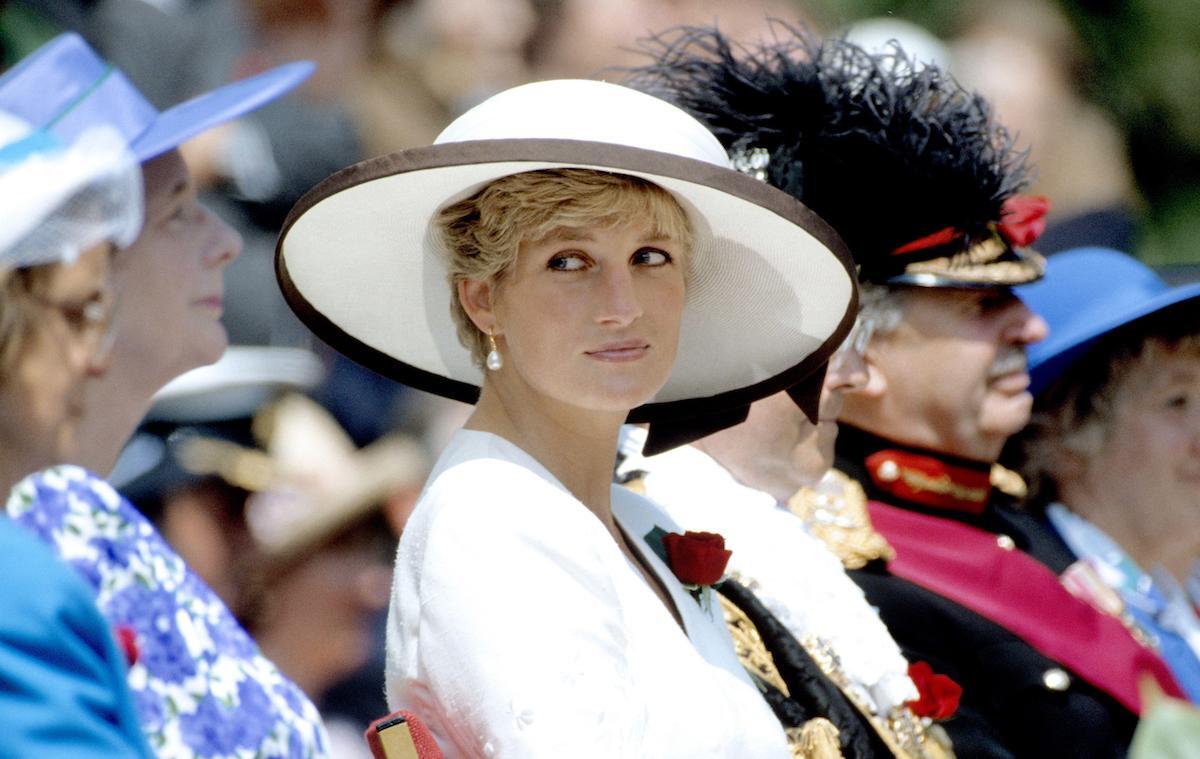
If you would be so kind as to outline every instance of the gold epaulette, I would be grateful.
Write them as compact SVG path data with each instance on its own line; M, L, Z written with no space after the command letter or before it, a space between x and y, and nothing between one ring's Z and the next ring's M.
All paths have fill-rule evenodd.
M793 759L844 759L840 749L839 730L831 721L823 717L817 717L806 722L803 726L785 729L791 750Z
M989 473L989 481L992 487L1011 497L1018 499L1024 499L1028 493L1028 486L1020 474L999 464L993 464Z
M802 488L788 501L788 508L805 523L811 533L839 558L847 569L859 569L874 560L890 561L895 554L885 538L873 528L866 506L866 495L861 485L840 471L831 470L824 484L835 486L818 489Z

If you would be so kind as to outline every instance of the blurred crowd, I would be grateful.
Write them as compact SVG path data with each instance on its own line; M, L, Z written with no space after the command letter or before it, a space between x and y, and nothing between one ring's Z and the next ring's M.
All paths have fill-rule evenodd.
M0 530L0 578L38 590L29 603L100 606L72 611L66 628L113 630L113 640L84 639L89 677L133 684L124 696L109 682L112 736L70 756L187 756L197 734L214 745L262 747L263 755L369 756L362 729L384 713L384 631L397 542L436 457L471 407L404 386L360 366L321 342L294 314L276 285L276 241L297 202L322 179L362 159L428 144L457 115L515 84L554 78L627 79L629 68L647 63L646 38L681 25L715 25L730 39L751 44L780 34L769 18L841 35L877 53L896 44L985 96L1036 170L1027 193L1052 199L1036 248L1073 283L1127 264L1108 281L1065 288L1110 291L1124 281L1158 276L1115 252L1135 249L1140 199L1122 133L1104 111L1081 96L1080 42L1054 2L1027 0L979 4L952 40L891 17L822 30L801 0L8 0L0 3L0 54L10 73L0 80L0 181L4 183L0 327L0 480L12 518L55 546L54 562ZM1095 495L1145 487L1139 456L1185 454L1194 491L1158 497L1180 514L1131 520L1089 512L1146 572L1171 593L1162 602L1187 619L1177 645L1193 661L1200 652L1198 548L1200 501L1200 393L1193 308L1154 334L1167 346L1151 358L1138 347L1116 346L1087 372L1108 379L1097 387L1062 387L1063 369L1036 390L1035 422L989 458L1025 475L1012 497L1041 504L1101 499L1113 514L1140 496L1099 499ZM42 146L37 118L73 114L78 104L19 90L21 65L62 32L76 32L99 60L118 73L145 99L128 112L166 114L192 97L252 77L271 82L209 106L203 117L185 113L155 122L172 132L156 147L108 133ZM232 735L170 712L182 692L226 709L229 692L264 709L263 736ZM9 682L6 668L38 644L22 632L14 649L0 652L0 704L29 704L42 672ZM1130 449L1105 449L1106 425L1136 427L1159 413L1190 414L1174 440L1121 427ZM178 651L138 648L138 625L178 627ZM1033 290L1025 302L1065 335L1072 327L1059 290L1039 306ZM45 247L66 252L26 256L23 221L59 232ZM90 587L50 588L63 562L81 571ZM191 677L159 681L146 656L165 657ZM1020 351L1044 337L1045 323L1012 327ZM118 141L110 166L90 166L82 154ZM1200 663L1171 695L1196 701ZM1107 478L1093 479L1083 463L1103 451ZM1178 358L1180 381L1160 387L1162 366ZM1085 414L1087 393L1103 394L1099 422ZM850 414L869 429L874 412L849 400ZM304 59L316 66L283 78L278 67ZM38 613L0 599L0 617ZM70 720L73 708L45 698L57 721ZM1142 409L1146 394L1184 410ZM220 326L196 320L196 305L220 316ZM159 714L158 733L144 725L150 700ZM1168 273L1172 284L1191 288L1185 271ZM45 196L14 205L30 186ZM1052 456L1066 438L1074 456ZM2 728L18 706L0 706ZM61 166L37 157L66 153ZM34 87L66 87L52 77ZM1079 527L1079 542L1099 540Z

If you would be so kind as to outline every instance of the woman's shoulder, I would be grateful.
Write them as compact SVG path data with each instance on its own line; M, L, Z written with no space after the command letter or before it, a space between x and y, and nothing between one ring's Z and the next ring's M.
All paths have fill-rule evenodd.
M437 565L443 560L463 555L468 545L481 552L525 551L536 546L538 553L571 553L601 540L607 533L597 518L533 458L502 438L486 433L460 430L440 458L404 530L399 552L411 566Z
M501 508L516 516L529 510L539 511L551 505L559 506L565 501L577 503L571 494L535 459L505 439L490 433L460 429L434 465L417 509L443 511L465 510L471 512Z

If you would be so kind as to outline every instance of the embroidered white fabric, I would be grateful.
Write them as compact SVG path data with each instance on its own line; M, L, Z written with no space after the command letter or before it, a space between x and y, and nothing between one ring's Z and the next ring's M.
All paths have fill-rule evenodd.
M826 642L839 657L845 674L882 714L918 696L898 647L860 589L846 574L839 559L806 530L803 523L767 493L744 486L711 457L694 447L684 446L653 457L639 455L645 432L637 428L625 427L621 448L626 457L620 471L645 471L645 494L688 530L721 532L732 555L729 568L753 584L755 595L798 640L810 634Z
M400 542L388 627L386 683L389 707L411 709L426 721L448 757L789 757L782 728L738 665L728 635L716 614L705 614L656 557L650 561L643 540L647 526L678 529L642 498L614 487L614 513L622 529L658 573L683 617L691 642L629 562L602 524L537 462L511 443L489 433L457 431L435 468Z

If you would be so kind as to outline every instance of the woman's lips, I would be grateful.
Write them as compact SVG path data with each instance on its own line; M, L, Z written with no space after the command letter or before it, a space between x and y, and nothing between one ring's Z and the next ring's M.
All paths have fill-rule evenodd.
M217 310L223 309L223 298L220 296L210 296L196 301L197 305Z
M597 360L613 362L622 362L638 360L648 351L650 346L645 342L638 340L627 340L604 345L594 350L585 351L586 355Z

